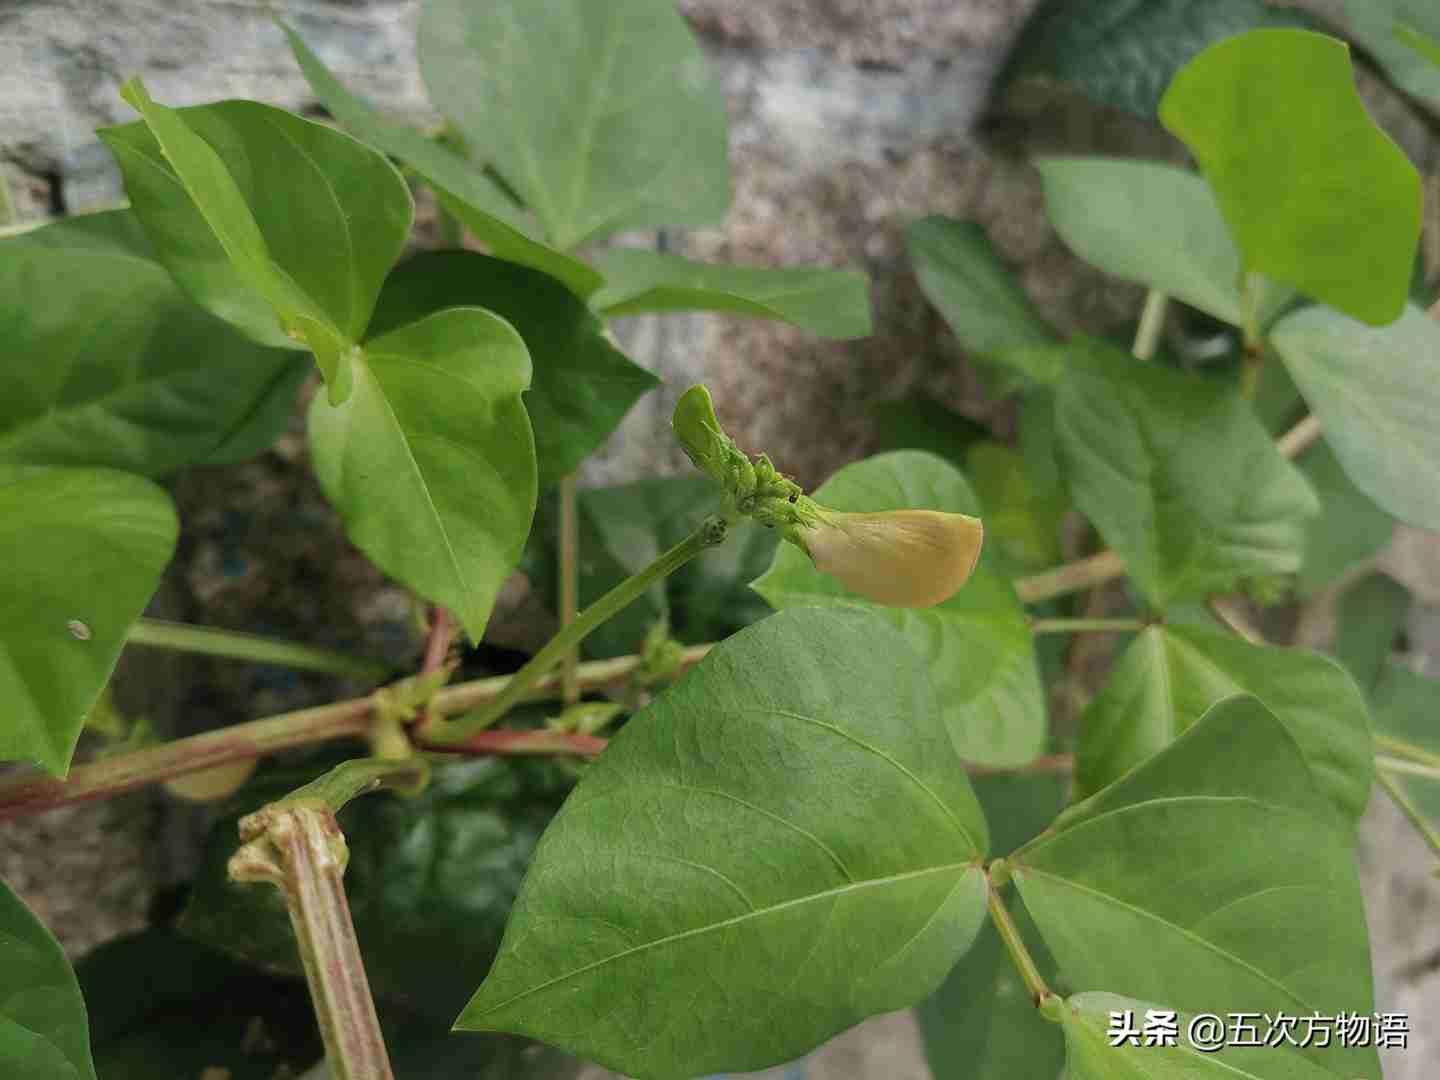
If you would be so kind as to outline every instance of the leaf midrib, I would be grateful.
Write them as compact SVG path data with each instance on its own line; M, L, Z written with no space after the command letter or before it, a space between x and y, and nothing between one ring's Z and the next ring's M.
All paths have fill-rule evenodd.
M509 1007L514 1003L589 972L636 954L742 924L748 921L814 902L829 900L867 889L887 886L932 875L961 870L978 870L978 862L967 861L848 883L834 888L790 899L723 920L676 933L631 947L581 966L517 993L474 1014L474 1018L482 1017ZM462 1019L469 1014L468 1008Z

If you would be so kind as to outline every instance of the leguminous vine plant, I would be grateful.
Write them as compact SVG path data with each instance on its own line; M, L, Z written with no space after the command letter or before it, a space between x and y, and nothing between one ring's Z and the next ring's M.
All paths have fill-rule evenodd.
M670 0L429 0L419 31L420 67L447 129L426 134L391 123L349 92L287 26L293 55L339 129L249 100L170 109L133 79L122 90L139 119L100 132L122 170L129 208L12 231L0 244L0 757L34 764L0 781L0 816L12 817L162 782L186 797L228 799L179 922L103 947L72 972L54 938L0 886L0 1073L7 1077L274 1076L321 1060L331 1077L542 1075L570 1068L551 1047L641 1078L681 1078L781 1064L870 1015L919 1004L936 1076L1377 1079L1375 1039L1297 1037L1298 1024L1376 1012L1353 847L1356 822L1378 780L1436 847L1437 686L1385 660L1405 607L1392 582L1364 578L1342 597L1340 660L1261 641L1246 607L1326 586L1381 546L1394 520L1440 530L1440 328L1411 283L1423 206L1418 173L1361 107L1345 43L1292 25L1219 34L1165 82L1157 113L1200 170L1094 157L1040 160L1048 215L1076 254L1150 290L1132 349L1055 334L972 225L935 216L910 227L920 283L965 347L992 362L1021 401L1019 446L973 441L958 460L907 448L848 465L812 494L729 438L704 386L680 394L673 432L700 475L577 494L571 476L656 380L619 350L605 321L641 312L699 308L781 320L831 338L869 333L866 279L854 271L720 266L596 242L616 232L715 223L729 204L724 102ZM307 411L314 471L356 547L428 605L424 665L395 682L385 665L306 646L141 619L176 543L178 520L160 479L190 464L236 462L269 445L285 422L312 356L324 383ZM370 677L370 695L160 744L118 726L104 690L125 643L206 651ZM452 684L456 639L481 640L502 584L523 560L563 627L512 676ZM1125 651L1074 732L1050 732L1037 634L1124 633ZM1234 327L1234 365L1200 375L1161 340L1168 304ZM1391 6L1406 89L1430 93L1437 27ZM483 245L407 254L414 183L435 196L447 235ZM1194 1017L1263 1016L1271 1045L1202 1045ZM1077 615L1071 595L1124 576L1132 588L1124 616ZM1060 567L1061 519L1076 510L1107 547ZM1062 56L1075 29L1062 3L1043 25L1044 57ZM71 766L85 725L118 738L112 753ZM556 490L558 541L535 512ZM315 757L256 761L319 743Z

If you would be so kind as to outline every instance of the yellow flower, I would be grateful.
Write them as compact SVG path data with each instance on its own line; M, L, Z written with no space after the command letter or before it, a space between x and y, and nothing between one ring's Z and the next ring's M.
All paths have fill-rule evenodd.
M914 608L933 606L951 597L969 578L977 562L984 539L981 519L961 514L913 509L859 514L822 509L820 523L812 528L795 530L795 537L809 554L816 568L839 579L849 590L865 598L888 606Z

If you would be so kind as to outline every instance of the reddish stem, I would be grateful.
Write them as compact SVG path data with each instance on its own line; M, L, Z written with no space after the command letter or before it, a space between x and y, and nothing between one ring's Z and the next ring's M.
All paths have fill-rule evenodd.
M523 731L491 729L475 733L458 743L432 744L419 737L415 741L424 749L445 752L457 752L480 755L578 755L592 757L598 755L607 746L607 740L601 737L567 732L543 730Z

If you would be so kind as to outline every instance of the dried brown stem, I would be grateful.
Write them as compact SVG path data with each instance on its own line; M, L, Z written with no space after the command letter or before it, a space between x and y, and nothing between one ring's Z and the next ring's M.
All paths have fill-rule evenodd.
M270 805L240 821L242 846L229 863L230 878L242 882L269 882L281 889L292 922L313 1005L326 1050L327 1067L337 1080L392 1080L392 1073L342 883L349 852L333 811L318 805Z

